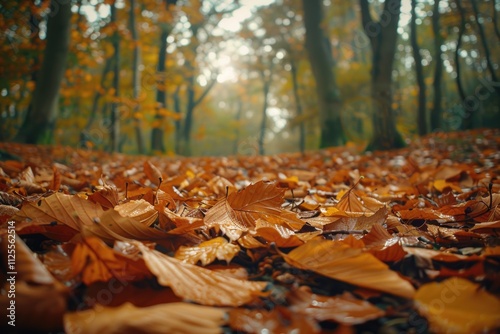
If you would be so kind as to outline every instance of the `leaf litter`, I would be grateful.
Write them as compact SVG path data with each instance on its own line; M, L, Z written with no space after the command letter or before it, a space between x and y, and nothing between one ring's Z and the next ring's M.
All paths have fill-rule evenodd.
M36 147L0 142L0 148L21 157L22 161L0 161L0 214L3 275L7 279L8 238L9 226L15 226L17 259L16 301L19 327L24 330L59 331L70 333L112 333L131 332L152 333L243 332L248 333L417 332L480 333L500 330L500 130L478 130L467 133L432 134L401 150L360 154L351 149L343 148L271 156L178 158L140 157L76 150L63 147ZM6 284L0 296L2 306L9 304Z

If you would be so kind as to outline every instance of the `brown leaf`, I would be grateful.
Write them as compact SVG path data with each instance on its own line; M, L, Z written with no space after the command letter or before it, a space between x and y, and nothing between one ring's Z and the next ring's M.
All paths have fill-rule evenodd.
M66 225L78 231L84 226L93 226L95 218L99 217L104 212L100 205L89 201L74 195L68 195L60 193L56 193L48 197L40 199L36 203L32 202L25 203L17 214L13 219L20 220L29 219L48 224L56 222Z
M153 334L176 333L182 334L203 333L211 334L221 333L225 314L224 310L211 307L195 305L187 303L177 303L161 304L153 306L140 308L136 307L129 303L126 303L119 307L112 308L99 306L93 309L79 312L67 313L64 318L64 329L67 334L103 333L110 334L134 333Z
M113 208L117 212L123 217L133 218L140 223L146 226L152 225L158 216L158 212L155 210L154 206L146 201L141 199L142 200L132 200L122 204L117 205Z
M106 282L115 277L119 281L136 281L148 276L148 272L147 268L142 260L133 260L118 253L111 249L100 239L93 237L87 237L77 244L72 256L72 271L74 275L81 274L83 282L87 285L100 281Z
M384 316L385 312L366 301L355 298L353 295L347 292L339 296L323 296L312 293L309 287L302 286L291 293L287 298L290 304L290 309L295 312L308 315L319 321L331 320L346 325L355 325Z
M359 249L350 247L344 243L325 240L318 238L310 241L303 245L296 248L287 254L281 253L287 263L301 269L311 270L325 276L359 286L382 291L407 298L412 298L414 292L414 288L409 282L402 278L395 272L389 269L387 265L380 261L371 254Z
M281 308L275 308L271 311L263 310L252 310L240 308L236 308L229 311L229 326L234 330L238 332L249 333L268 333L272 334L285 333L318 333L321 331L311 317L298 313L292 313Z
M235 279L213 271L190 264L168 256L157 251L149 249L140 243L135 243L139 248L150 271L157 277L158 281L161 285L170 287L176 295L185 299L193 301L203 305L238 306L249 302L257 296L263 295L262 290L266 287L266 282L252 282L244 280Z
M240 237L242 233L254 228L256 219L271 219L287 226L293 230L298 230L304 225L303 221L299 219L295 213L286 211L280 208L283 201L284 190L276 187L275 183L267 183L263 181L259 181L238 192L230 194L227 199L223 198L213 207L208 211L204 221L208 227L219 226L224 233L232 240L236 240Z
M153 184L158 185L160 184L160 179L163 179L161 171L154 165L149 161L145 161L143 165L146 176Z
M419 288L415 295L415 302L418 310L429 320L432 330L436 332L451 333L485 333L499 328L500 324L500 319L499 315L500 307L500 300L496 297L481 289L479 285L471 282L465 279L453 277L441 282L437 282L425 284Z
M223 260L229 263L240 250L240 247L234 244L226 242L228 241L222 237L218 237L204 242L194 247L188 247L182 246L175 252L175 258L187 263L196 264L199 260L204 267L217 259L222 261Z
M104 183L104 185L95 187L97 190L88 196L89 200L102 205L102 207L109 209L114 207L119 204L119 197L118 190L115 186Z

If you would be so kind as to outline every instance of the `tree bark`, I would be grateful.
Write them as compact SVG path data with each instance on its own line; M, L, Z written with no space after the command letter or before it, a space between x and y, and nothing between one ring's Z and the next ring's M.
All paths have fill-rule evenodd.
M140 56L140 51L138 33L135 20L135 15L136 1L132 0L130 2L130 28L132 40L134 44L132 64L132 77L133 93L134 105L133 109L134 129L136 136L137 147L140 154L144 154L145 152L144 142L142 132L141 123L141 119L135 115L139 110L138 100L140 92L140 74L139 70Z
M37 80L35 90L27 114L21 127L15 139L16 141L28 143L40 143L45 137L47 142L51 141L50 137L58 114L57 107L60 87L64 74L69 47L71 24L71 4L68 0L60 3L56 0L51 0L51 7L53 11L50 13L47 25L47 42L39 75L37 75Z
M432 19L432 26L434 38L434 55L435 65L433 83L433 90L434 94L433 101L433 106L431 112L431 130L434 131L441 129L442 117L442 85L443 63L441 58L442 52L441 47L443 43L443 38L440 32L440 17L439 8L440 0L435 0L434 5Z
M99 105L99 102L102 96L102 90L105 90L110 87L105 87L106 77L111 69L113 61L113 57L109 57L105 62L101 77L100 84L97 91L95 92L91 110L90 109L90 114L86 124L84 128L80 134L80 147L85 149L88 145L88 141L93 142L93 139L90 134L90 130L95 119L97 114L97 110Z
M363 28L370 41L372 52L371 89L371 95L374 106L372 121L373 127L373 136L366 150L385 150L404 146L404 142L396 127L395 116L392 106L393 95L392 90L392 73L397 41L397 30L401 8L401 0L386 0L384 4L383 12L380 17L380 21L375 21L370 14L370 8L368 0L360 0Z
M491 54L489 46L487 41L486 36L483 25L479 19L479 12L476 0L471 0L472 6L474 13L476 23L478 27L479 34L482 46L485 54L486 64L491 77L493 82L498 82L498 78L494 68L494 65L491 59ZM497 95L500 95L500 87L495 87Z
M303 114L302 105L299 92L299 86L297 78L297 69L293 55L290 58L291 72L293 92L296 106L297 114L300 118ZM301 153L305 153L305 123L300 121L299 130L299 148Z
M458 35L456 44L456 48L454 54L455 65L456 75L455 80L460 99L462 103L461 105L464 109L464 115L462 119L462 128L467 129L471 127L471 119L470 114L466 107L466 96L464 88L461 81L461 77L462 73L461 70L460 57L459 55L462 43L463 36L465 32L466 19L465 16L465 11L461 3L461 0L456 0L456 2L460 16L460 22Z
M151 150L154 152L160 152L164 153L166 150L164 140L164 131L162 125L164 118L159 111L162 108L167 108L166 91L164 86L165 84L166 60L167 39L171 31L171 26L167 24L163 24L161 28L160 42L157 69L157 73L163 80L157 82L156 100L157 104L155 119L157 124L153 127L151 134ZM165 0L165 5L168 11L170 6L175 6L178 0Z
M333 70L334 63L330 49L330 43L321 26L323 19L322 0L302 0L305 27L306 31L305 44L308 54L316 84L316 92L318 99L319 114L321 131L320 147L339 146L345 144L346 140L341 120L341 103L339 91L337 87Z
M420 48L418 43L416 19L416 0L411 0L411 20L410 24L411 28L411 33L410 37L412 48L413 56L415 63L415 72L417 81L418 89L418 99L417 120L418 134L422 136L428 133L427 121L426 104L426 85L425 87L423 68L422 61L422 57L420 53Z
M260 71L261 79L263 83L263 93L264 101L262 111L262 117L259 131L258 146L260 155L265 155L265 138L267 123L267 119L268 97L272 80L273 70L273 63L271 58L269 70L269 74L267 76L264 70Z
M111 7L111 22L115 24L115 30L113 34L114 63L113 64L113 80L114 96L115 100L113 101L111 109L110 126L110 152L119 152L120 148L120 120L118 106L118 99L120 95L119 85L120 83L120 37L117 28L116 24L117 20L117 15L116 0Z

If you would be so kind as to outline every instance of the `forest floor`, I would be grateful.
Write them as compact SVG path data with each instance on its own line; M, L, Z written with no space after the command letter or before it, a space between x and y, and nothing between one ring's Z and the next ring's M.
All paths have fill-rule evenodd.
M500 130L482 129L477 131L429 135L400 150L360 154L344 147L297 154L267 156L178 158L143 157L52 147L0 143L0 207L2 274L5 283L1 292L2 332L129 333L452 333L496 332L500 327Z

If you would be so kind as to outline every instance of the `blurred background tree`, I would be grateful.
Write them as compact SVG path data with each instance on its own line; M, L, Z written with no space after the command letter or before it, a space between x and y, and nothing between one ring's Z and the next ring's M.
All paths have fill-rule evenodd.
M3 56L0 60L0 140L43 142L126 152L193 155L270 154L287 151L301 151L346 143L360 148L385 149L402 145L405 141L433 131L449 131L487 126L500 127L499 38L498 14L500 2L492 0L404 0L347 2L338 0L238 0L5 0L0 3L0 43ZM50 51L63 48L65 38L57 38L57 43L51 45L51 22L64 14L70 30L66 55L58 53L64 60L56 62ZM309 8L316 5L315 37L307 38ZM320 46L326 61L313 57L314 45ZM390 42L390 48L378 44ZM43 135L36 134L43 127Z

